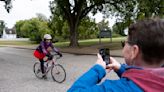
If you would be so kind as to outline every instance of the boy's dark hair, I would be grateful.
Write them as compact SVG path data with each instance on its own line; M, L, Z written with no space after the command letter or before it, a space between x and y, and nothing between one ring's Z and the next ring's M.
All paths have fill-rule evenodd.
M139 21L129 26L128 39L128 40L132 45L134 44L138 45L140 50L142 53L142 57L145 61L146 63L151 64L158 64L162 62L163 59L164 61L164 20L160 19L148 19L140 21Z

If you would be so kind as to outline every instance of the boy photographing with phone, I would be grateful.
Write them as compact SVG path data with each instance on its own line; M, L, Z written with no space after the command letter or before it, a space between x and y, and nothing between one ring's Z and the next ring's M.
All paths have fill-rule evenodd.
M164 68L162 67L164 64L164 20L162 19L146 19L137 22L129 26L128 36L123 49L122 51L126 64L121 64L112 57L110 57L110 63L106 65L106 64L103 59L103 57L99 54L97 54L98 58L97 59L96 65L95 65L87 72L80 77L72 86L68 91L69 92L163 92L164 86ZM105 81L101 82L101 81L104 77L106 74L106 69L110 69L114 70L116 74L120 77L120 79L114 80L106 79Z

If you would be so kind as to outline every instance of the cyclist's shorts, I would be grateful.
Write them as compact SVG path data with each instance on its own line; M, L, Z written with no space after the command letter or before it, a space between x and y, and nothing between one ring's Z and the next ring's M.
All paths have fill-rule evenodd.
M34 52L34 56L39 59L43 59L46 55L43 53L38 52L40 51L35 50Z

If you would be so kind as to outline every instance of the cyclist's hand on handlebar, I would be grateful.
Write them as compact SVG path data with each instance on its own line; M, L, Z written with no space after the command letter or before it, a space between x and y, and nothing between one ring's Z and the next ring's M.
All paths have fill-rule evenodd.
M61 53L57 55L61 56L59 57L62 57L62 54Z

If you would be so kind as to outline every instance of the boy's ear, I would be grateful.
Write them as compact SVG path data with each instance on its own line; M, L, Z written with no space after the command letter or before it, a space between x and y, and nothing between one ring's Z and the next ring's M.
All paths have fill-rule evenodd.
M131 58L133 59L137 57L139 53L139 47L137 45L133 45L131 51L131 55L132 53Z

